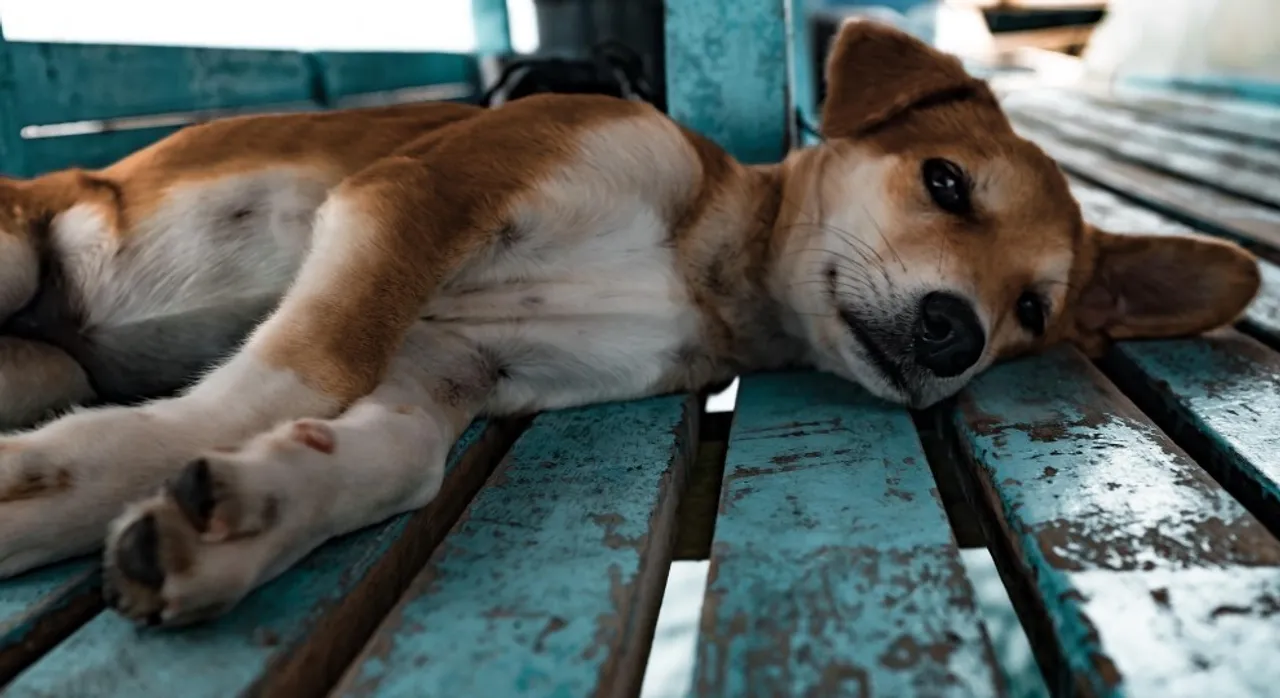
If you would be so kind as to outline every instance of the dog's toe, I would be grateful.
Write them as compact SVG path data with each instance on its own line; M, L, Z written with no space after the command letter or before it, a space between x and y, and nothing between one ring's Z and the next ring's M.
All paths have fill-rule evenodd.
M132 505L115 521L107 538L104 565L104 600L119 613L143 625L179 626L218 615L234 604L258 581L261 549L269 549L275 542L260 540L274 522L279 499L242 471L244 466L233 457L213 456L192 460L154 496Z

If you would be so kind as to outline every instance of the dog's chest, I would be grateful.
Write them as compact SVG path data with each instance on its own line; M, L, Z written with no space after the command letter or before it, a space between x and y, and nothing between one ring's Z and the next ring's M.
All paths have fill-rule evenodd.
M666 243L668 226L653 210L638 202L622 203L592 218L589 226L578 229L568 221L544 217L519 223L508 232L493 252L470 267L423 310L425 319L443 329L459 332L477 344L500 365L502 377L487 408L492 413L547 409L604 400L623 399L652 393L691 346L699 344L700 319L678 272L674 251Z

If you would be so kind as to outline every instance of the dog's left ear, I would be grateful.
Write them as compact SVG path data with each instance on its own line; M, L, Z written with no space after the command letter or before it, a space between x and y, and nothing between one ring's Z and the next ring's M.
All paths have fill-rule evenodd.
M822 130L825 137L856 137L859 133L888 121L921 102L952 93L959 95L969 91L995 106L995 101L985 83L969 75L957 58L942 52L898 29L869 20L852 19L845 22L835 38L826 67L827 93L822 112Z
M1202 236L1113 234L1094 228L1089 231L1096 243L1096 262L1072 309L1076 343L1095 354L1102 339L1164 338L1194 335L1226 325L1237 319L1257 294L1261 284L1259 264L1254 256L1234 243Z

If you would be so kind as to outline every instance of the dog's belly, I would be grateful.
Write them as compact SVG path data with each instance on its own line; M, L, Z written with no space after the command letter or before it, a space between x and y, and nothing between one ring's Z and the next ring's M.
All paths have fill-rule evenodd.
M440 330L458 333L478 346L499 366L499 380L485 410L489 415L518 413L644 396L668 386L670 375L692 346L700 345L700 317L676 268L675 252L666 243L667 227L654 208L638 200L616 197L613 206L587 216L553 218L533 217L523 222L513 241L473 265L426 306L422 317ZM590 219L592 227L576 229L561 222Z
M530 412L649 395L659 389L689 346L697 342L698 321L693 309L674 297L664 278L635 278L583 284L568 281L514 285L444 297L431 305L427 323L444 331L456 332L480 347L497 364L498 381L484 412L493 415Z
M30 323L45 335L31 338L56 344L82 365L100 397L115 403L163 394L182 387L233 350L284 294L307 250L314 211L323 202L329 183L318 173L294 166L264 169L171 188L155 210L122 233L111 230L102 210L89 206L75 206L57 217L52 225L52 244L65 281L49 304L50 312L39 311Z

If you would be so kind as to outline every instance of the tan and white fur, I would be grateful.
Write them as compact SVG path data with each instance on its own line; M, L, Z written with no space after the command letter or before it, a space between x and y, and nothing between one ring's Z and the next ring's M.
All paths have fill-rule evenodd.
M439 489L447 450L472 419L699 389L745 372L811 366L855 381L888 400L924 407L952 394L993 362L1067 340L1098 352L1108 339L1188 335L1232 322L1258 290L1257 262L1235 245L1204 238L1114 235L1086 226L1059 170L1039 149L1013 133L986 86L964 73L958 62L879 24L852 23L842 29L830 58L823 145L793 152L780 164L747 167L645 104L592 96L534 96L490 110L444 105L230 119L187 129L99 172L70 171L0 185L0 301L14 357L0 381L0 409L11 422L87 400L142 403L82 409L0 440L0 575L105 547L107 598L120 613L151 624L178 625L218 614L328 539L428 503Z

